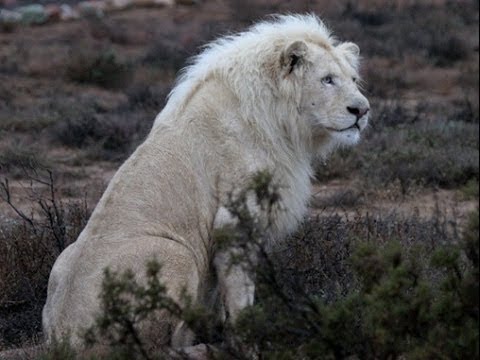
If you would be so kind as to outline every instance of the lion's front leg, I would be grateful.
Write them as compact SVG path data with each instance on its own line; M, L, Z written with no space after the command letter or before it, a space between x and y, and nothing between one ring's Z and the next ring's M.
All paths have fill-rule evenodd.
M233 242L219 249L216 253L213 261L217 277L220 300L223 310L220 315L223 319L233 323L237 318L241 310L248 306L253 305L255 289L254 278L254 270L256 263L255 249L250 244L244 243L233 243ZM238 219L234 218L229 211L224 207L220 207L216 215L214 225L214 229L220 229L231 228L235 232L238 225Z
M219 291L222 303L224 308L226 320L233 323L237 318L241 310L248 306L253 305L255 289L254 276L251 262L246 258L251 254L244 254L242 249L233 249L223 250L216 254L214 261L216 271L219 285Z

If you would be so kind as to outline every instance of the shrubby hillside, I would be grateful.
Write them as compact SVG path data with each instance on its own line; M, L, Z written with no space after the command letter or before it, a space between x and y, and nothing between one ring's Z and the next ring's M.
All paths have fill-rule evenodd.
M77 237L115 170L145 137L162 106L178 72L202 45L218 35L241 29L269 13L313 11L321 16L340 39L358 42L363 56L363 88L372 105L371 125L359 147L341 151L317 167L317 180L309 216L297 233L264 259L265 268L258 269L259 285L257 305L247 310L238 326L230 329L209 322L202 309L180 309L204 342L217 344L212 356L246 358L256 351L267 359L377 358L382 359L478 358L478 183L479 179L478 30L478 1L313 1L205 0L195 5L166 8L135 8L98 17L38 26L0 26L0 350L41 344L41 310L45 301L48 275L57 255ZM63 343L53 350L30 349L24 357L54 359L78 357ZM104 294L107 301L115 287L135 280L121 274L110 274ZM125 340L118 355L145 358L158 355L142 354L140 347ZM106 307L104 336L119 318L110 318ZM157 275L156 265L151 265L152 280Z

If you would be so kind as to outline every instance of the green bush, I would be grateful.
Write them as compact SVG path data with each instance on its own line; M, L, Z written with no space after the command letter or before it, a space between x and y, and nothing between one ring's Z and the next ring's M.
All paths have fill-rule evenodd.
M63 340L61 341L55 341L49 346L48 350L41 352L35 356L35 360L74 360L79 358L77 354L68 341Z
M216 338L224 341L216 349L217 356L224 358L233 353L239 358L249 359L255 353L263 359L335 359L339 358L418 359L474 359L479 357L479 283L479 256L478 211L473 215L460 243L440 246L431 254L422 243L407 248L394 240L382 246L371 242L360 241L348 261L355 279L347 293L332 301L327 301L321 296L300 291L294 294L285 293L270 259L265 259L257 274L257 304L244 310L234 327L228 328ZM216 329L213 314L201 308L195 308L187 301L183 307L168 298L158 276L161 268L156 261L147 264L147 282L140 286L131 272L119 273L106 272L102 294L103 312L87 336L95 344L101 339L107 339L117 358L170 358L169 348L154 351L148 350L139 334L138 325L152 317L161 309L187 322L195 332L213 334L212 329ZM203 337L202 341L215 338Z
M468 200L478 200L480 194L479 189L479 183L478 179L472 179L460 189L463 199Z
M216 334L217 326L214 315L204 307L192 303L188 296L184 295L181 304L174 301L167 294L167 290L160 280L160 274L161 266L155 258L146 263L145 281L140 282L132 271L113 272L108 269L105 270L100 297L101 301L101 312L94 325L87 330L84 337L88 346L93 347L97 345L109 345L111 350L109 358L122 359L162 359L176 353L168 344L163 342L164 337L156 333L164 331L170 331L157 320L163 317L172 317L183 321L194 331L203 335L198 338L207 342L212 340ZM153 321L155 330L153 334L144 329L150 327Z
M67 77L75 82L93 84L110 89L115 89L124 87L128 82L132 75L131 67L127 64L120 61L115 52L108 50L104 50L97 52L91 49L73 49L70 62L67 66Z
M260 353L263 359L331 359L351 357L356 358L407 359L471 359L478 358L479 335L478 260L478 210L472 218L461 244L441 247L430 256L421 246L408 251L394 241L382 248L372 243L364 243L358 247L351 259L351 265L358 283L347 295L329 304L315 296L301 294L291 297L278 292L279 287L269 282L262 282L259 287L262 299L254 306L245 310L235 329L238 341Z
M85 337L87 344L91 346L104 342L111 346L117 355L126 359L140 356L146 359L152 358L148 353L147 340L142 337L140 327L148 318L152 319L157 311L165 310L178 317L181 312L181 307L166 295L166 288L160 282L159 276L160 266L158 262L152 261L146 264L146 285L142 286L137 282L134 274L130 271L119 273L112 272L108 269L105 270L100 297L102 305L102 313L98 317L94 326L87 330Z

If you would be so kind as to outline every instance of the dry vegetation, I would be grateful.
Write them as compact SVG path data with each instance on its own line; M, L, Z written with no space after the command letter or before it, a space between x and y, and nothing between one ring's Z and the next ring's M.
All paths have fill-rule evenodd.
M319 190L312 202L312 214L298 233L276 252L278 275L285 285L285 294L309 294L331 304L347 296L356 279L349 259L356 244L368 243L381 247L395 239L406 251L420 244L429 252L445 244L458 243L469 212L478 206L479 155L478 54L478 1L358 1L300 1L296 2L266 1L207 0L197 6L162 9L133 9L102 19L90 19L35 28L14 28L0 34L0 350L37 342L41 336L40 319L50 268L61 250L77 237L113 172L143 139L163 105L176 73L203 43L220 34L239 29L268 13L291 11L315 11L327 20L339 38L357 41L365 59L364 76L366 93L371 101L373 111L370 128L360 147L342 151L318 168ZM423 212L415 210L425 205L424 198L430 202Z

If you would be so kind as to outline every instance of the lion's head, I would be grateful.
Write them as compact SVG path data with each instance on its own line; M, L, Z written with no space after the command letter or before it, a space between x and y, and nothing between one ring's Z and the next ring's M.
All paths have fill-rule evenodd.
M255 25L246 32L218 39L207 46L184 72L171 94L170 99L164 111L157 117L156 124L175 118L175 112L181 112L195 92L209 79L215 78L226 86L238 100L239 117L249 124L245 127L261 140L277 145L280 139L285 139L285 146L277 148L273 153L283 150L288 153L292 148L297 153L325 156L338 145L355 145L368 122L369 104L358 88L359 47L352 43L338 43L320 19L314 15L283 15L273 17L269 20Z
M336 46L330 43L317 44L300 40L293 42L286 48L282 59L284 75L286 80L300 83L301 94L299 110L299 114L307 124L311 127L314 140L321 140L323 145L327 139L332 145L354 145L359 141L361 132L367 127L370 107L368 100L360 93L358 81L359 47L351 42L342 43Z

